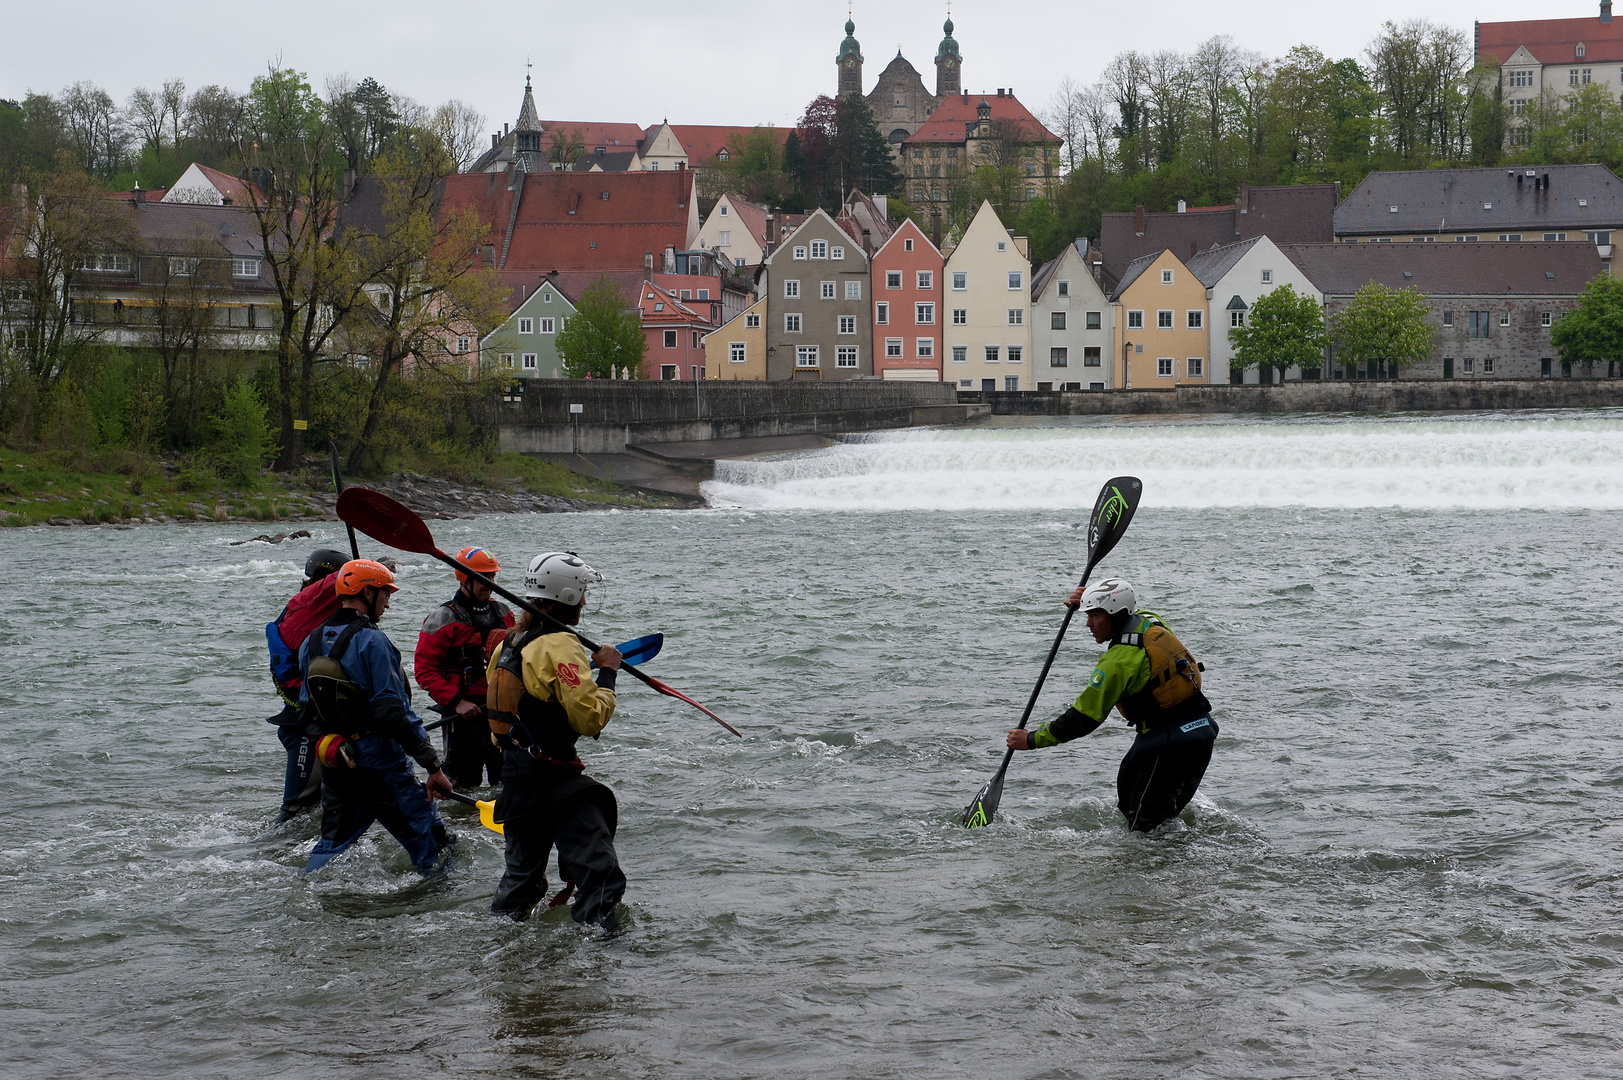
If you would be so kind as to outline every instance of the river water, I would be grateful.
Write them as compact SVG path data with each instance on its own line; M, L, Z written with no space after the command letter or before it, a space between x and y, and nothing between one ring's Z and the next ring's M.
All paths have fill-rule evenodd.
M296 587L309 548L344 544L332 525L293 545L229 547L241 525L0 532L0 755L5 771L0 867L0 1022L6 1077L1035 1077L1614 1076L1623 1069L1619 995L1623 990L1623 740L1617 726L1623 414L1597 412L1486 417L1023 425L877 436L817 453L723 466L710 511L504 517L432 523L440 546L489 545L511 570L544 548L576 549L612 578L586 628L612 641L662 629L668 644L650 669L732 720L744 740L627 680L615 722L583 756L621 798L618 849L630 879L624 932L608 940L555 912L519 926L489 916L501 842L457 807L447 812L461 841L449 873L424 881L381 829L322 873L300 873L317 824L271 825L282 771L260 629ZM1114 769L1130 738L1115 721L1080 743L1016 757L995 825L969 833L957 817L997 763L1084 560L1080 522L1104 478L1125 471L1144 477L1143 507L1103 570L1130 578L1204 662L1222 733L1202 791L1183 817L1148 837L1126 833L1114 805ZM386 628L409 655L418 619L453 588L439 564L409 556ZM1051 716L1079 689L1099 649L1076 627L1038 708Z

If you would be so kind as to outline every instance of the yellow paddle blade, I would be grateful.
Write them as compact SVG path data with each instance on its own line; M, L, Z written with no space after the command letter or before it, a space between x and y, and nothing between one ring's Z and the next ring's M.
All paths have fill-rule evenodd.
M478 801L476 805L478 809L481 824L488 829L498 834L504 835L503 825L494 821L494 803L490 801Z

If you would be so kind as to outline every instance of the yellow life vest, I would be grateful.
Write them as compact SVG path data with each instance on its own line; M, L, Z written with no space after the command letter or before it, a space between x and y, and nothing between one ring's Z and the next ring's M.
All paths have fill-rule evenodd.
M1118 702L1118 708L1129 721L1140 724L1181 720L1206 713L1211 708L1201 691L1203 666L1153 612L1142 611L1134 613L1143 617L1135 631L1123 634L1117 639L1120 643L1144 649L1150 665L1150 677L1143 690Z

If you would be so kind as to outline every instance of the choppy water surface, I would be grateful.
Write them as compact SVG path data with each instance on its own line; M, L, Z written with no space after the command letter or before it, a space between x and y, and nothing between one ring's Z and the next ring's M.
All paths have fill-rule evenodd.
M549 546L578 549L614 579L588 628L611 640L663 629L668 645L653 669L745 730L737 741L696 713L629 683L614 724L584 756L619 794L630 928L610 941L556 913L520 927L486 914L500 866L499 840L453 808L461 844L450 874L423 882L382 830L323 873L300 875L316 822L271 826L282 771L260 629L295 587L309 543L231 547L240 525L0 533L0 755L6 773L0 857L0 1003L7 1076L1217 1077L1617 1075L1623 955L1623 766L1617 712L1623 418L1596 413L1507 419L1111 426L915 434L730 469L713 493L729 510L502 518L434 523L441 547L486 543L512 568ZM1104 477L1142 474L1146 501L1106 569L1129 577L1205 662L1223 733L1201 794L1183 820L1148 838L1126 834L1114 806L1114 770L1129 738L1116 722L1083 742L1016 758L998 823L972 834L956 826L962 807L995 766L1083 560L1078 522ZM418 619L453 587L441 566L411 557L387 629L409 653ZM1058 712L1098 651L1079 631L1068 640L1040 710ZM342 546L330 525L313 542Z

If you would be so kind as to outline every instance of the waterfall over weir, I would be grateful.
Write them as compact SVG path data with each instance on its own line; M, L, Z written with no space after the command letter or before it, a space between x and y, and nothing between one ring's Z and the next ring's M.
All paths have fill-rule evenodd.
M830 449L764 459L717 462L715 479L702 488L713 505L765 509L871 510L1060 509L1091 505L1104 478L1125 472L1145 479L1145 505L1186 508L1255 506L1457 508L1623 508L1623 413L1609 410L1574 413L1474 414L1444 419L1408 417L1287 419L1235 418L1179 422L1093 422L1064 426L996 426L857 435Z

